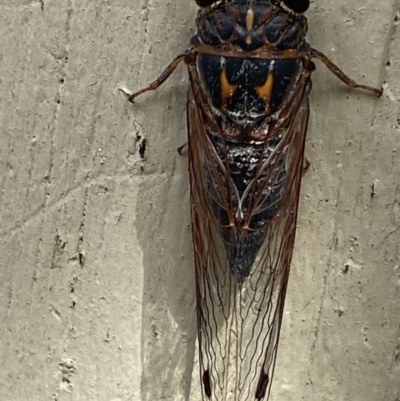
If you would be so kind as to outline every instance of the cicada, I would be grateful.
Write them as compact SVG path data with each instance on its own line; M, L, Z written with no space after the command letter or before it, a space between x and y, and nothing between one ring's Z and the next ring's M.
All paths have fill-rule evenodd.
M291 261L294 248L300 189L305 159L304 152L309 114L310 77L315 68L312 58L318 59L350 88L360 88L380 96L383 90L354 82L322 53L312 48L306 41L307 19L303 14L309 6L309 0L195 0L200 8L196 20L197 32L190 42L190 48L177 56L158 78L147 87L129 96L131 103L140 94L158 88L182 61L187 65L190 83L187 100L188 152L190 180L192 231L195 268L199 355L202 395L204 400L265 400L269 396L276 358Z

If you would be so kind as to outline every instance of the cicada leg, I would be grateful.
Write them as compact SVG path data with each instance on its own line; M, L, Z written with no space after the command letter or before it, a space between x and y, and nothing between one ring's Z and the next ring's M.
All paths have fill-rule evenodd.
M336 65L326 56L322 53L315 49L310 49L310 57L318 59L325 64L328 69L333 73L348 86L351 88L357 88L366 90L375 93L379 98L383 92L383 88L377 88L361 84L359 84L352 79L348 76Z
M303 162L303 168L302 175L304 176L307 172L311 164L311 162L305 155Z
M181 145L177 148L178 153L181 155L182 155L182 151L187 145L188 147L188 143L190 142L187 141Z
M148 91L152 91L158 89L170 76L174 72L178 65L188 57L191 52L191 48L181 53L177 56L174 59L166 68L158 78L146 87L141 89L134 93L130 94L125 90L121 89L124 93L129 94L128 99L131 103L134 103L134 99L138 96Z

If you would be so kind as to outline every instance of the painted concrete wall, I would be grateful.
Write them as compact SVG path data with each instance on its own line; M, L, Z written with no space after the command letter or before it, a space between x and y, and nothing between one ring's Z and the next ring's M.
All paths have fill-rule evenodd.
M131 106L116 88L123 83L135 90L154 79L174 56L183 49L194 32L195 4L190 0L39 1L2 1L0 7L0 219L0 399L7 401L45 400L102 401L199 400L195 360L196 333L193 256L191 252L187 162L175 149L185 141L185 100L187 84L186 70L181 67L157 93L147 95ZM386 87L382 99L348 90L320 64L315 74L307 152L312 164L304 179L295 255L271 400L398 401L400 397L400 111L400 63L399 0L317 1L309 9L310 42L328 55L356 80ZM144 159L140 154L145 139L147 144Z

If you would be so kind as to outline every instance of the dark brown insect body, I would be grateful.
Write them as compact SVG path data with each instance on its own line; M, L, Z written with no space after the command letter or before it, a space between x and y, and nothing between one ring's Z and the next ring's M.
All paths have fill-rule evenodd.
M318 58L349 87L366 89L380 96L382 90L358 84L349 78L323 54L311 48L306 41L307 21L302 14L308 7L309 1L249 0L195 0L202 7L196 20L198 31L191 41L191 48L178 56L154 83L129 97L131 101L141 93L155 89L165 81L182 60L188 65L190 84L187 106L193 240L195 255L199 353L203 398L211 400L262 400L268 397L274 368L294 242L300 189L304 160L304 149L309 113L308 95L311 89L310 75L315 68L311 58Z

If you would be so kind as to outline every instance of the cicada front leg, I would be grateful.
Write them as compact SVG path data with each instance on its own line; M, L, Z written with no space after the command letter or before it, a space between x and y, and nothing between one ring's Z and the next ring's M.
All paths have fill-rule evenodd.
M326 65L325 66L343 82L350 88L357 88L365 90L371 92L375 94L379 97L383 94L383 88L377 88L362 84L356 82L348 76L335 64L325 55L319 51L315 49L310 49L310 54L311 58L316 58Z
M190 49L181 53L177 56L174 59L165 69L160 76L146 87L141 89L136 92L132 93L132 92L125 88L119 88L122 92L128 96L128 100L132 103L134 103L134 99L140 95L144 93L149 91L153 91L159 88L170 76L175 70L179 64L183 61L190 55L192 50Z

